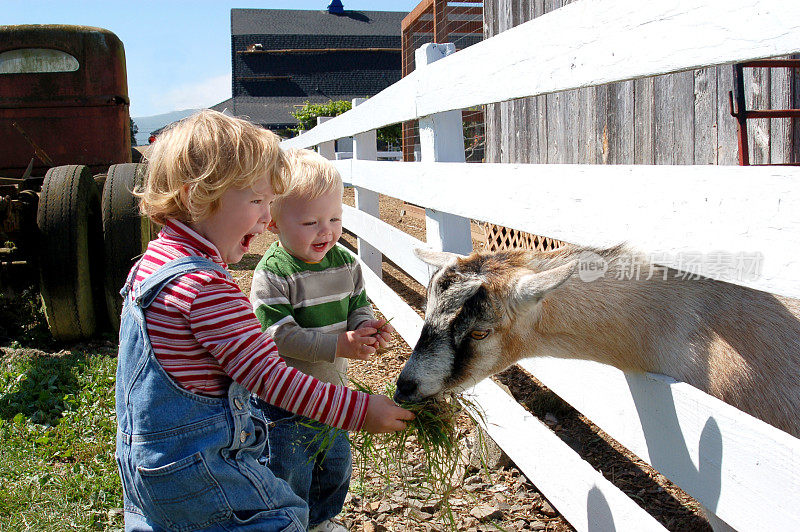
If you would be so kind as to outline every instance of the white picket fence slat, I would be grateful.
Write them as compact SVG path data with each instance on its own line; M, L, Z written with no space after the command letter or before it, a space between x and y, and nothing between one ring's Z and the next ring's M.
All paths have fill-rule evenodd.
M397 293L392 290L373 272L361 262L364 277L365 287L370 299L381 311L387 319L392 319L391 324L404 341L410 345L414 345L421 332L423 321L416 313Z
M491 380L486 379L465 394L473 404L479 403L480 407L473 417L514 462L527 477L533 479L537 488L551 500L558 500L558 510L576 529L581 530L642 532L647 531L666 531L664 527L586 462L543 423L528 412Z
M800 440L684 383L662 375L625 373L613 367L589 361L536 358L523 360L519 364L616 440L689 493L707 508L724 517L727 523L739 530L792 530L800 521L800 505L796 503L800 494ZM776 497L776 494L794 494L794 497Z
M607 246L627 242L650 253L661 264L681 270L687 269L683 259L694 253L725 252L731 256L761 253L760 273L757 278L731 278L724 270L716 271L714 261L700 261L693 273L785 296L800 297L800 263L797 259L796 243L800 241L800 167L640 166L417 163L361 162L343 161L337 165L350 183L416 204L582 245Z
M433 113L511 99L728 63L795 53L800 49L796 36L800 27L800 3L783 0L682 0L660 1L623 0L580 0L501 33L438 63L419 80L416 112L422 116Z
M425 285L430 277L429 268L413 255L413 249L426 247L425 243L384 222L347 205L343 205L343 225L346 229L370 242L385 256L391 260L419 283Z

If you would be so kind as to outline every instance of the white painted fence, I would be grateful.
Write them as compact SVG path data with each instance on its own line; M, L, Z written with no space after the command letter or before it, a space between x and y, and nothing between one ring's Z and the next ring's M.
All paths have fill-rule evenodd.
M625 241L663 258L662 264L680 269L681 252L762 253L761 276L740 281L743 286L800 298L800 169L791 167L621 166L465 164L459 108L702 67L800 52L800 2L785 0L681 0L650 2L635 0L581 0L454 54L446 45L427 45L418 51L416 72L342 115L282 144L286 147L314 147L331 159L333 140L354 135L354 159L335 161L345 179L356 187L356 208L345 208L344 225L358 236L370 296L411 346L419 336L422 320L380 280L381 253L422 284L427 284L429 269L412 255L412 248L424 246L460 252L470 251L469 217L575 243L600 246ZM654 466L713 512L716 526L748 530L800 530L800 441L687 385L659 375L631 375L597 363L528 358L522 365L623 445ZM489 380L475 387L476 400L486 412L486 429L577 530L662 530L664 528ZM383 126L415 118L420 119L421 163L378 162L374 130ZM378 192L426 207L427 245L376 218ZM720 279L715 270L692 271Z

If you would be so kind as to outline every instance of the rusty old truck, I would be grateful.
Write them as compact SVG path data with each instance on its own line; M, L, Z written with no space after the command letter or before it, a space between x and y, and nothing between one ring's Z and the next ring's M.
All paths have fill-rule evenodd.
M121 303L119 292L134 258L142 253L153 232L148 220L139 215L133 190L143 179L144 165L133 163L124 46L114 33L100 28L62 25L0 26L0 292L12 293L25 286L37 286L50 332L59 342L87 339L101 330L118 328Z

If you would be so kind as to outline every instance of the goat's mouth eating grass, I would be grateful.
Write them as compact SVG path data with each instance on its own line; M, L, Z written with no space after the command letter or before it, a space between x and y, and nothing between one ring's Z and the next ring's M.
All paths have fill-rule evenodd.
M399 405L415 413L415 417L404 430L387 434L352 433L348 435L359 472L360 487L367 492L367 470L373 471L378 478L379 486L373 496L379 496L400 489L410 498L417 499L439 516L444 525L451 530L456 530L455 516L450 505L450 495L460 485L469 462L469 450L466 446L466 431L460 431L457 427L458 416L464 411L462 404L474 415L481 410L465 398L452 395L433 398L417 403L403 403ZM325 426L318 426L320 430L314 444L319 446L319 453L326 453L326 443L331 439L331 432L338 430ZM353 387L369 394L375 393L370 387L353 381ZM411 454L417 447L422 457L421 463L414 463ZM478 440L478 456L483 457L483 442ZM387 386L386 395L392 396L394 390Z

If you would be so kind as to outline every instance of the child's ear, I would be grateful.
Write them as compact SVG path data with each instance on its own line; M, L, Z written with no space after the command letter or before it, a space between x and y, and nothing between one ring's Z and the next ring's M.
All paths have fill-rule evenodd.
M180 200L184 206L189 207L189 198L190 184L185 184L180 188L179 196Z
M267 229L271 232L275 234L279 234L280 232L278 228L274 219L273 219L267 224Z

